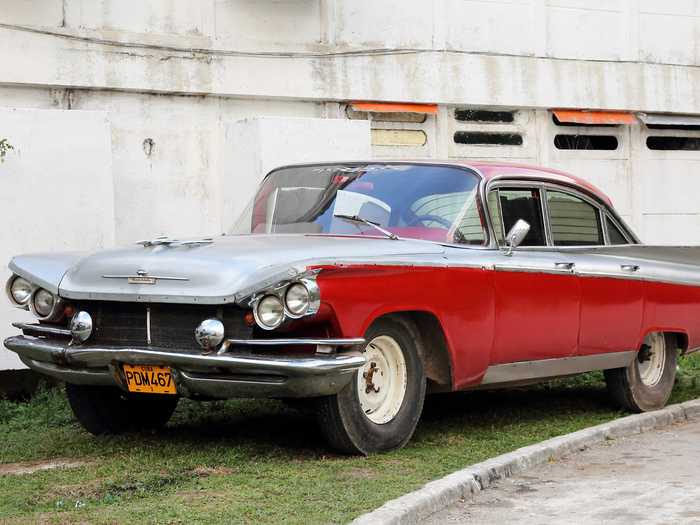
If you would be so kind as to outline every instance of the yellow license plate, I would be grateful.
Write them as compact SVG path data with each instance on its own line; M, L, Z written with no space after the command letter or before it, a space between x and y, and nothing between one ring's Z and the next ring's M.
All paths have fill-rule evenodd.
M123 364L123 371L127 387L130 392L162 394L178 394L169 367L135 365Z

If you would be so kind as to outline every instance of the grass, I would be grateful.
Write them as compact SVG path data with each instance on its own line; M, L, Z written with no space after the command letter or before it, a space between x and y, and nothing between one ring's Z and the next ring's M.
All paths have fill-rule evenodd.
M462 467L529 444L619 417L624 414L610 406L600 372L526 389L463 393L429 397L415 437L404 450L364 458L339 456L330 453L319 436L312 417L274 401L245 400L199 403L183 400L167 429L161 434L95 438L83 431L74 420L60 390L46 390L26 404L0 400L0 464L58 459L84 460L82 467L37 472L33 474L0 476L0 523L343 523L393 498ZM683 359L672 403L700 397L700 355Z

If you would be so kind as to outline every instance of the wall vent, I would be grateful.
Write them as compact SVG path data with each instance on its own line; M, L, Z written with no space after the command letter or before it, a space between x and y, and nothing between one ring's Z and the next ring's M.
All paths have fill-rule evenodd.
M523 142L523 136L517 133L478 132L468 131L458 131L454 133L454 142L458 144L470 145L503 146L522 146Z
M346 107L346 116L352 120L370 120L374 122L385 122L408 123L424 123L427 118L427 114L410 112L376 112L358 111L354 110L349 106Z
M371 129L371 142L373 146L384 146L405 147L409 146L418 147L426 145L427 141L427 134L422 130L398 129Z
M484 110L462 109L455 109L455 120L462 122L491 123L513 123L515 119L515 112L511 111L494 111Z
M600 123L594 123L572 122L564 122L559 120L555 114L552 114L552 120L556 126L565 127L573 127L596 128L615 128L620 126L620 124Z
M700 150L700 137L682 136L650 136L646 139L647 147L651 150L680 151L696 151Z
M619 144L618 137L611 135L590 135L568 134L557 134L554 139L554 144L557 149L562 150L597 150L612 151L617 149Z

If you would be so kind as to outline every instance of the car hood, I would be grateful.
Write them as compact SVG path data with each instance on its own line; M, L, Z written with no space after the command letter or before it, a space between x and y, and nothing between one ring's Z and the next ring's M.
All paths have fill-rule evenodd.
M425 261L440 262L445 250L443 246L429 242L409 239L393 240L374 237L359 237L286 234L282 235L256 235L222 236L207 244L140 246L104 251L89 255L70 254L21 256L14 258L9 266L13 271L68 299L169 302L215 304L237 301L266 286L304 272L310 266L325 264L420 264ZM155 279L155 284L134 284L128 278L140 273Z

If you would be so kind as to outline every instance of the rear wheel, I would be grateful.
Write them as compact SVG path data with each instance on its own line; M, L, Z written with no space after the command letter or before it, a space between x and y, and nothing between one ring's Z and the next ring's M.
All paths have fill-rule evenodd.
M338 394L318 399L317 414L322 432L333 447L341 452L353 454L364 454L386 451L402 447L409 441L416 427L422 411L426 387L423 365L415 345L418 335L412 324L392 319L383 319L372 325L365 337L368 342L365 354L367 362L363 369L358 370L354 379Z
M66 392L69 403L77 419L86 430L96 435L158 430L165 426L176 408L179 398L172 395L140 394L129 394L117 388L86 385L66 384Z
M626 368L614 369L605 371L605 377L608 389L614 400L624 408L634 412L644 412L658 409L665 406L671 394L675 380L678 349L675 335L657 332L647 336L635 360Z

